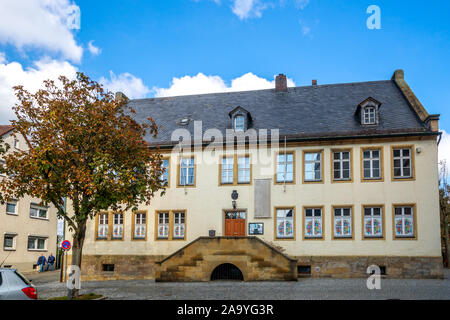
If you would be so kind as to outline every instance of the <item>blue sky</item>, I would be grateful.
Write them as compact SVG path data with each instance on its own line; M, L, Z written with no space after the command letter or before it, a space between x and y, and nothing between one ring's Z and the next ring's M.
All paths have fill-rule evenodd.
M450 1L382 1L271 0L200 0L130 1L44 0L37 5L33 0L2 0L0 4L0 102L0 117L3 123L13 115L10 111L11 98L8 87L11 83L22 82L32 88L46 76L55 76L58 72L73 76L75 71L83 71L112 90L120 90L132 97L149 97L190 93L263 88L270 86L275 74L285 73L295 85L309 85L312 79L317 79L319 84L389 79L396 68L404 68L406 80L429 112L441 114L440 127L450 133L450 77L450 36ZM369 30L365 22L370 15L365 10L371 5L378 5L381 11L381 30ZM78 7L81 14L80 29L69 29L64 22L73 7ZM446 143L446 155L450 159L450 143Z

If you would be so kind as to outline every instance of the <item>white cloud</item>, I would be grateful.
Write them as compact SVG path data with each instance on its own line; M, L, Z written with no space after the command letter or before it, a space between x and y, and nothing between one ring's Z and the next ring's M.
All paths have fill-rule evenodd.
M53 52L62 54L62 56L75 62L80 62L83 51L82 47L77 44L72 29L78 28L73 23L74 12L79 12L79 7L69 0L0 0L0 43L8 43L16 47L20 50L39 48Z
M310 0L295 0L296 4L297 7L301 10L302 10L309 4Z
M302 26L302 33L304 36L310 33L311 29L307 26Z
M12 108L16 102L16 98L12 87L18 85L22 85L29 91L34 92L42 87L42 82L47 79L51 79L56 80L60 75L64 75L71 79L75 78L77 70L78 69L67 61L61 61L51 60L47 58L35 62L32 67L24 68L19 62L7 62L3 54L3 62L0 58L0 123L5 124L15 117L15 115Z
M231 86L227 86L224 80L218 76L208 76L202 73L199 73L194 76L184 76L180 78L173 78L169 88L162 88L154 87L153 89L156 97L162 97L184 95L200 94L220 92L244 91L251 90L275 88L275 80L271 81L257 76L252 73L247 73L231 81ZM292 79L287 79L289 87L296 86Z
M12 87L18 85L23 85L29 91L34 92L43 87L43 81L49 79L56 80L60 75L64 75L70 79L75 79L78 68L67 61L61 61L45 58L33 63L31 67L25 68L18 62L7 62L4 53L0 52L0 124L7 124L10 120L16 118L12 108L17 101ZM145 86L142 80L128 73L123 73L117 76L111 71L109 80L104 77L100 78L99 83L103 84L105 88L113 92L122 91L130 98L141 98L146 97L150 90L147 86Z
M269 7L273 8L277 6L276 2L272 0L228 0L232 3L231 8L232 12L242 20L250 18L259 18L262 16L262 12ZM295 7L302 10L310 3L310 0L279 0L279 6L283 6L289 2L294 3ZM220 5L222 1L218 0L213 0L216 4ZM194 0L195 2L199 2L201 0Z
M301 32L303 36L305 36L310 35L311 38L310 32L311 32L311 28L307 25L305 23L303 20L299 19L299 24L301 28Z
M95 55L99 55L101 52L101 48L97 47L94 45L93 44L94 41L92 39L88 44L88 49L91 54Z
M110 79L106 79L105 77L101 77L99 81L105 88L113 92L123 92L128 98L133 99L142 98L146 97L150 90L147 86L145 86L142 80L129 73L122 73L117 76L110 70Z
M246 19L250 17L261 17L262 13L263 10L266 9L267 5L258 0L234 0L234 3L232 7L232 12L238 16L241 20Z

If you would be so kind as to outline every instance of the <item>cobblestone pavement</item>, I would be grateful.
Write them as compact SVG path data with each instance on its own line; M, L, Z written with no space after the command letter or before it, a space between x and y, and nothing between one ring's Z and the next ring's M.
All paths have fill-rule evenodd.
M346 300L357 299L443 299L450 300L450 270L447 270L445 280L381 279L381 290L369 290L366 286L366 279L313 279L309 278L301 279L297 282L223 282L191 283L159 283L149 280L141 280L94 282L82 282L82 293L92 292L103 295L111 299L191 299L195 300L208 299L228 300L233 299L253 299L257 300L264 299L279 299L283 300L294 299L342 299ZM48 282L37 280L32 281L37 287L40 300L57 296L67 295L65 284L57 282L58 278L54 275L55 279Z

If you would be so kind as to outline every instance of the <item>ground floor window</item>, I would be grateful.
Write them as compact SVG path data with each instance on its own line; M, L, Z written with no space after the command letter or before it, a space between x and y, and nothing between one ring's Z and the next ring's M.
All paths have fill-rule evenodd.
M175 212L174 215L174 220L173 237L178 239L182 238L181 239L185 237L185 213L183 212Z
M101 239L106 239L108 235L108 213L103 213L98 215L98 224L97 237Z
M294 208L276 208L276 237L280 239L290 239L294 238Z
M47 238L43 237L28 236L28 250L46 250L46 246Z
M337 238L351 238L352 236L352 211L351 207L346 207L340 208L336 207L333 211L334 211L334 237Z
M119 213L115 213L113 219L113 238L116 239L122 239L123 237L123 214Z
M415 209L413 205L406 206L394 206L394 221L395 237L400 238L410 238L414 237L415 233L414 222L414 213L415 215L414 209Z
M169 212L161 212L159 213L158 214L158 238L163 239L167 239L169 235Z
M305 238L322 238L322 228L323 224L322 219L322 209L320 208L305 208L305 213L304 211L305 217L304 228L305 228L304 232Z
M146 236L146 213L135 213L134 218L135 219L134 223L134 238L137 239L144 239Z
M382 207L364 207L363 212L364 210L364 237L369 238L381 238L383 235L383 223L382 219L383 209Z
M156 235L157 239L168 240L182 240L186 238L186 211L182 210L173 211L169 210L170 211L157 212L156 221L156 225L157 231Z

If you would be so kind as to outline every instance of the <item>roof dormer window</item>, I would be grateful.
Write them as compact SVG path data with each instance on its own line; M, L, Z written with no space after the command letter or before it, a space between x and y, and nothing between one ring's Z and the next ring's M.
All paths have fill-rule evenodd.
M244 131L245 129L245 119L243 115L236 115L234 118L234 130L237 131Z
M363 117L363 124L369 125L374 124L376 124L376 108L372 106L368 106L363 109L364 110Z
M369 97L358 105L355 112L355 116L360 122L362 126L375 126L379 124L380 120L379 111L381 103L375 99L371 97Z
M229 113L229 115L231 119L231 126L235 132L243 132L247 131L251 124L252 119L250 113L242 107L238 106Z

